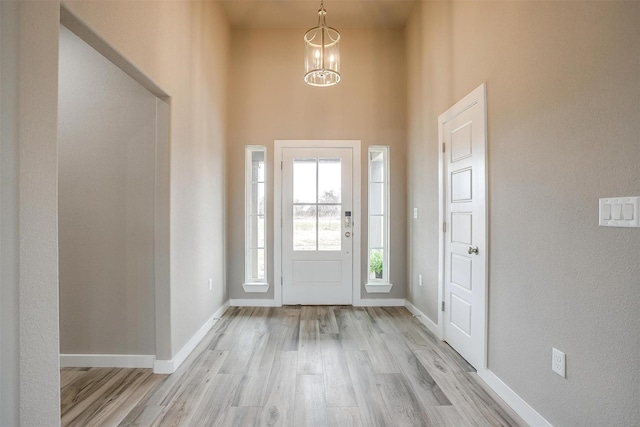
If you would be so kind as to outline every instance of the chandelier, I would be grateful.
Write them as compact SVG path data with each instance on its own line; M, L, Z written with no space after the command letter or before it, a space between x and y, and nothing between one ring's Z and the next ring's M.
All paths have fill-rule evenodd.
M340 55L339 48L340 34L337 30L326 25L326 11L321 0L321 8L318 11L318 25L305 33L304 37L306 50L305 55L305 74L304 79L306 83L312 86L318 86L322 87L336 85L340 80Z

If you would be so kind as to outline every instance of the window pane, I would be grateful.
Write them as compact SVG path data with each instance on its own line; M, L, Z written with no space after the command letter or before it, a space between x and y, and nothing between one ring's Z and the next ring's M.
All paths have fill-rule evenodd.
M251 151L251 180L254 182L264 182L265 180L264 176L265 168L265 153L262 149L258 151Z
M259 216L257 220L257 229L258 227L257 234L258 238L257 243L257 247L260 248L264 248L265 246L265 220L264 216Z
M384 182L384 153L381 151L370 151L369 155L370 157L370 182Z
M370 216L369 221L369 244L370 248L384 248L384 216Z
M253 215L248 218L249 222L248 226L249 236L249 240L248 242L249 248L258 248L258 216Z
M293 205L293 250L298 251L316 251L316 232L317 216L316 205Z
M320 203L341 203L341 159L319 159L318 181L318 197Z
M263 280L265 277L264 271L265 261L264 259L265 251L264 249L250 249L251 267L251 279Z
M250 202L251 200L250 213L252 215L264 215L266 202L265 197L265 184L263 183L251 184L251 189Z
M251 216L250 219L249 229L250 235L250 241L249 243L251 248L264 248L265 225L265 221L264 216Z
M316 177L317 159L295 158L293 166L293 184L294 188L293 195L293 199L294 203L317 203L316 192Z
M379 249L371 249L369 256L369 279L382 279L384 270L383 261L383 250Z
M369 204L369 215L380 215L384 214L384 207L386 202L385 198L384 189L385 184L381 183L370 183Z
M341 205L322 205L318 207L318 249L322 251L341 251Z

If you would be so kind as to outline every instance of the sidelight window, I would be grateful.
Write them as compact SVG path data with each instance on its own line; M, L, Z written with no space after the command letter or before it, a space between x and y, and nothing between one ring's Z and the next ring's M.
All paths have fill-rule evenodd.
M389 179L388 156L388 147L382 146L371 146L368 151L368 248L369 284L388 284L390 271L389 262Z
M266 283L267 272L266 265L267 254L266 249L266 146L247 146L245 164L245 252L245 283Z

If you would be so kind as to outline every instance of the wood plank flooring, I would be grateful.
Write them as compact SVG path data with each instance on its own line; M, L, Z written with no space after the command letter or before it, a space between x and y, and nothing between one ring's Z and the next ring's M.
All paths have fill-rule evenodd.
M527 425L494 394L483 387L472 367L445 343L438 340L404 308L363 308L336 306L289 306L278 308L237 307L228 309L177 372L171 375L155 375L146 369L66 368L61 371L62 426L210 426L233 427L255 426L330 427L411 426L522 426Z

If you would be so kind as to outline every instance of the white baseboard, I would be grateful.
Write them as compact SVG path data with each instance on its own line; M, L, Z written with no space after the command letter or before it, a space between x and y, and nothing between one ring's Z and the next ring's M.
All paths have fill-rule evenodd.
M60 367L97 368L154 368L155 355L138 355L116 354L60 354Z
M477 370L478 375L487 385L491 389L502 399L526 422L533 427L551 427L553 426L539 414L492 372L487 369ZM437 324L430 319L410 302L406 301L405 306L431 332L441 339L443 338Z
M222 316L229 306L229 302L228 301L216 311L202 326L183 347L171 360L156 360L153 365L154 373L159 374L173 374L191 353L213 326L214 322Z
M483 369L477 371L479 377L501 398L526 422L533 427L552 427L552 424L550 423L536 411L489 369Z
M282 305L276 303L274 299L230 299L230 306L235 307L278 307Z
M405 299L387 299L379 298L377 299L361 299L357 301L354 301L353 306L367 307L400 306L405 306ZM230 306L235 307L279 307L282 305L277 303L272 299L230 299Z
M410 302L406 300L405 306L425 327L437 337L441 339L443 338L437 324L433 321Z
M380 298L376 299L370 298L372 299L361 299L357 301L354 301L353 306L368 307L393 307L400 306L400 307L405 305L405 300L402 298L392 298L386 299Z
M405 306L405 299L387 299L381 298L375 299L361 299L353 302L353 306L370 307L399 306ZM279 307L282 305L277 303L272 299L230 299L230 306L235 307Z

